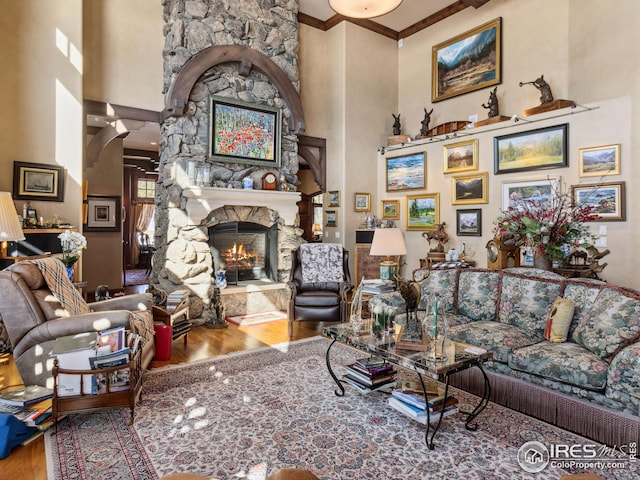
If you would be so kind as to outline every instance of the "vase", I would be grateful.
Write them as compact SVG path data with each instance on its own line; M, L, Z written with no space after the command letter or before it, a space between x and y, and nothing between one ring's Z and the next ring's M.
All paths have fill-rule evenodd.
M536 252L534 255L533 261L534 267L539 269L546 270L552 270L552 261L550 257Z
M73 267L72 266L70 267L66 267L66 273L68 278L71 283L73 283L75 274L75 271Z

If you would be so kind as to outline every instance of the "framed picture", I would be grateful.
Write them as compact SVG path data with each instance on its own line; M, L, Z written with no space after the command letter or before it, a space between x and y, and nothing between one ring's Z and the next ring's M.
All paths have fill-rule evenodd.
M584 204L596 207L596 211L601 217L598 221L626 221L625 202L625 182L611 182L609 183L572 185L572 194L575 205Z
M435 229L440 222L440 204L439 193L415 195L407 196L407 217L406 230L426 230Z
M393 191L419 189L424 189L426 186L426 152L421 152L386 159L386 191Z
M324 212L324 218L325 222L324 223L325 227L337 227L338 225L338 219L337 212L333 210L329 211L328 210Z
M555 193L559 191L559 177L550 177L545 179L515 182L504 182L502 189L502 210L506 211L510 208L517 208L527 202L534 202L537 204L543 205L551 200Z
M484 88L501 83L501 17L463 33L432 47L432 101L435 102Z
M400 200L382 200L382 219L400 219Z
M543 169L567 167L568 163L567 147L568 143L568 123L556 126L547 127L524 132L494 137L494 173L498 174Z
M461 209L456 211L456 232L457 236L482 236L482 209Z
M249 103L234 99L216 96L210 96L210 106L209 156L212 160L221 162L260 165L264 165L274 168L280 167L281 110L267 105Z
M579 149L579 176L584 177L612 175L619 175L621 170L620 167L620 144L609 145L596 147L584 148Z
M488 203L488 198L487 194L488 186L488 172L482 172L482 173L452 176L452 190L453 194L452 203L454 205Z
M51 201L64 202L64 167L53 165L22 162L14 161L13 180L13 198L25 200Z
M357 212L367 212L371 210L371 195L368 193L355 193L354 198L354 210Z
M452 173L475 170L478 170L478 139L473 139L443 146L444 154L444 173Z
M88 212L86 225L83 231L90 232L120 232L121 228L121 198L117 196L96 196L88 195L87 200Z
M328 202L327 202L329 207L339 207L340 205L340 192L338 191L331 191L329 192L328 193Z

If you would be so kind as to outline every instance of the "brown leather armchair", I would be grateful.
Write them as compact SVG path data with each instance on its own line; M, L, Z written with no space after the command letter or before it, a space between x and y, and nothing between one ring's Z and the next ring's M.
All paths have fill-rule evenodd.
M146 339L142 351L142 363L144 368L148 367L154 354L152 307L152 297L148 294L128 295L94 303L88 304L91 313L75 316L61 316L62 307L49 289L39 268L28 260L15 264L0 272L0 320L4 323L13 351L14 360L24 383L30 385L53 386L52 376L53 358L49 356L56 338L86 332L99 331L123 325L139 333ZM138 312L135 319L130 312Z
M352 289L351 279L348 262L349 258L349 251L342 249L342 281L314 282L305 283L303 273L300 247L292 252L292 267L287 287L289 292L288 313L288 336L293 337L293 321L314 321L343 322L347 320L348 302L347 295ZM324 245L322 244L309 244L313 245Z

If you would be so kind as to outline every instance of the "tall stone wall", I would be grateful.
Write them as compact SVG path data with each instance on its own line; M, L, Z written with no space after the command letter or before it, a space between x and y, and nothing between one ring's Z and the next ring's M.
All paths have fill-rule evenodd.
M191 92L185 114L179 117L169 117L162 125L160 143L160 167L156 203L156 244L158 248L153 260L152 285L170 292L185 285L201 299L203 308L201 315L203 321L218 321L210 310L210 299L213 293L212 264L206 225L189 225L182 191L189 183L188 162L210 163L210 177L203 182L208 186L242 188L242 178L251 177L259 188L266 167L211 162L207 157L209 136L209 99L211 94L282 108L281 166L278 173L282 189L296 190L298 164L296 136L289 129L290 112L277 89L263 73L253 70L245 76L240 73L238 63L224 63L209 69L198 79ZM164 94L168 92L178 73L192 56L212 46L229 45L244 45L267 56L284 71L294 86L299 91L297 60L298 44L298 0L164 0L165 39L164 58Z

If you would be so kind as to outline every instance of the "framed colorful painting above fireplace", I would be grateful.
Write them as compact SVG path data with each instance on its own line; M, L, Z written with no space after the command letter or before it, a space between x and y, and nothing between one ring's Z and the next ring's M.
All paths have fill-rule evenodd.
M210 159L218 162L263 165L274 167L280 167L281 129L281 110L267 105L249 103L234 99L211 95L210 100L209 151Z

